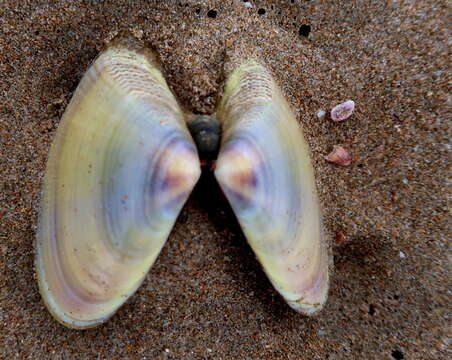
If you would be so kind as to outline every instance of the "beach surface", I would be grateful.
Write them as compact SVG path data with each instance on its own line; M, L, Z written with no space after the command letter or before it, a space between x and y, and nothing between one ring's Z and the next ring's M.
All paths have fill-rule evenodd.
M185 1L2 0L0 4L0 359L9 359L389 359L439 360L448 358L451 338L446 316L450 309L450 230L446 191L450 153L450 106L447 39L450 34L450 3L437 0L399 0ZM65 328L52 318L39 295L34 269L34 242L42 181L49 149L64 110L87 67L113 35L126 28L159 52L168 84L184 107L194 113L213 113L222 94L225 77L241 59L256 57L270 69L293 110L309 144L328 237L334 259L329 299L322 313L310 319L291 310L272 287L250 249L230 207L210 173L204 174L180 215L170 237L141 287L109 321L94 329L79 331ZM357 105L352 117L340 123L316 117L320 109L329 113L332 107L351 98ZM348 167L335 166L323 159L338 144L350 151L354 162Z

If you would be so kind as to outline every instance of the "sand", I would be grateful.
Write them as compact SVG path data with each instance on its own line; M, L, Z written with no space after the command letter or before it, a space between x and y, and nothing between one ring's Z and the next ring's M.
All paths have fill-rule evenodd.
M0 0L0 357L6 359L107 359L446 359L450 340L446 331L450 281L448 209L445 190L448 166L450 103L447 84L448 57L447 42L450 8L446 1L381 0L241 1L28 1ZM60 119L84 71L110 37L121 29L129 29L160 52L167 81L185 108L198 113L211 113L221 95L225 74L242 58L256 56L271 69L301 124L310 147L335 265L328 304L316 319L298 315L286 305L267 280L212 176L206 173L185 206L164 249L138 292L104 326L84 331L66 329L51 318L38 293L33 266L35 232L40 191L48 151ZM315 117L320 109L327 111L347 98L357 102L353 116L340 124ZM338 167L323 160L335 144L345 146L354 158L350 167Z

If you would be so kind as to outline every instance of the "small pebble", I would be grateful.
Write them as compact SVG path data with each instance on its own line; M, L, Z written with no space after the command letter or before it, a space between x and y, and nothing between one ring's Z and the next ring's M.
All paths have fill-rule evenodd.
M317 113L316 115L318 119L323 119L325 117L326 113L326 111L322 109L320 109Z
M406 256L406 254L401 251L399 253L400 258L405 258Z
M355 106L355 104L353 100L349 100L336 106L331 110L331 118L332 120L337 122L342 121L346 119L351 115L354 110Z
M328 161L336 164L342 166L347 166L351 164L352 160L351 156L346 149L341 146L335 145L332 152L327 156L324 158Z
M337 231L335 235L335 241L337 244L341 244L345 241L346 237L345 233L342 231Z
M143 31L142 29L132 29L132 31L131 31L133 35L137 38L141 40L143 37L144 32Z

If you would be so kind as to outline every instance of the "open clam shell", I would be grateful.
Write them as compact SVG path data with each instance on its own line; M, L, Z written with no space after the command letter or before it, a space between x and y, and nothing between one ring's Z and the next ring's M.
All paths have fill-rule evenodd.
M322 229L321 215L308 148L304 140L300 127L269 72L258 63L251 61L241 65L233 72L227 82L224 95L216 114L223 127L222 143L216 166L215 175L231 205L248 241L272 283L293 309L306 314L312 314L321 309L327 298L328 282L328 253Z
M36 269L41 294L52 315L66 326L77 328L92 327L106 320L131 296L141 283L160 251L172 228L177 216L201 173L196 148L186 127L183 114L158 68L154 54L131 39L116 41L98 57L84 76L63 116L50 152L45 176L37 237Z

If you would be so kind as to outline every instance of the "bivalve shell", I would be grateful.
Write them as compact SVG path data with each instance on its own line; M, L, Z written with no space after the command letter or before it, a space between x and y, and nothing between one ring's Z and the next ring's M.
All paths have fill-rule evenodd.
M327 299L329 259L322 224L321 215L308 148L303 138L302 132L294 116L269 72L257 62L249 61L238 67L228 79L223 97L216 115L222 124L222 140L219 157L216 166L215 175L231 205L249 243L273 285L293 309L305 314L313 314L321 309Z
M67 327L85 328L97 325L109 318L138 288L160 251L172 228L177 216L200 174L200 166L196 148L186 127L183 114L159 70L154 53L129 38L115 41L97 58L84 76L63 116L50 152L44 182L37 238L36 270L41 294L52 315Z

